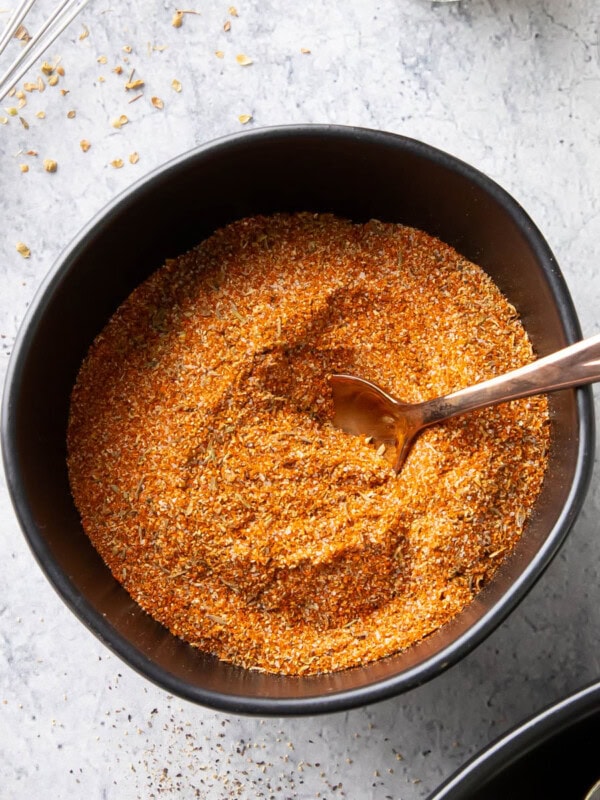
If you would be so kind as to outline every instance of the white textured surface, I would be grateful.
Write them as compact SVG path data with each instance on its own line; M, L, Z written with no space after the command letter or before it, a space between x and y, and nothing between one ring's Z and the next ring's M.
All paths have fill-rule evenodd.
M30 96L20 115L30 124L27 131L15 116L0 128L0 371L4 374L14 336L37 286L60 252L85 222L119 191L156 166L197 144L241 128L239 114L253 114L249 127L294 122L334 122L382 128L419 138L469 161L507 188L532 215L554 250L571 289L586 336L599 330L600 151L597 107L600 94L599 12L596 0L466 0L454 4L422 0L305 0L237 0L238 18L229 16L227 2L193 2L180 30L170 26L175 6L155 0L91 0L90 6L48 53L49 60L61 55L66 74L58 86ZM55 596L26 547L2 483L0 495L0 796L8 798L225 798L423 798L480 747L534 711L599 676L600 629L599 538L600 491L595 477L583 512L558 558L520 607L482 646L438 679L402 697L342 715L293 720L260 720L225 716L170 698L123 665L85 630ZM131 104L123 86L132 66L146 82L143 97ZM56 158L59 170L53 175L42 170L42 158ZM26 261L14 249L19 239L32 248ZM234 61L237 53L246 53L255 63L243 68ZM110 122L125 113L130 123L117 131ZM153 94L165 101L163 111L151 107ZM82 137L93 143L88 154L78 148ZM126 165L118 171L108 162L122 157ZM173 78L182 82L180 95L171 88ZM130 165L128 155L139 151L139 163ZM122 62L121 77L111 70ZM79 39L85 24L90 36Z

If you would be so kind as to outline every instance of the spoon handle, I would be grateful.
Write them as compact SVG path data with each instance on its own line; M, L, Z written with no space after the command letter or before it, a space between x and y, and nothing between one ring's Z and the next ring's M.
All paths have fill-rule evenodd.
M526 397L590 383L600 380L600 333L510 372L448 395L425 402L421 406L424 424L427 425L484 407Z

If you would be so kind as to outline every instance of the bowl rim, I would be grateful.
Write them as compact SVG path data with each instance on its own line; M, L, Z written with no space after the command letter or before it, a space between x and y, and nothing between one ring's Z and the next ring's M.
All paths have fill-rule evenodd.
M562 730L595 714L600 713L600 682L595 682L553 703L514 727L472 757L467 763L452 774L434 793L429 796L429 800L468 800L476 796L472 793L482 790L482 783L492 779L532 750L545 743Z
M314 137L367 140L372 144L409 151L463 176L491 196L524 234L533 249L556 299L569 343L581 338L579 323L567 286L548 244L529 216L513 197L488 176L453 155L420 141L396 133L357 127L326 124L303 124L266 127L227 135L199 145L162 164L123 190L94 215L58 256L37 290L19 328L8 365L3 392L0 425L2 453L8 489L19 524L33 554L45 575L64 602L86 627L114 653L139 673L170 693L199 704L228 712L280 716L290 716L339 711L386 699L420 685L446 670L481 643L508 615L539 579L556 554L580 511L591 477L594 447L594 424L592 394L589 386L576 389L579 442L575 474L567 500L556 523L531 561L504 594L483 617L442 650L419 664L394 676L360 687L301 697L251 697L226 694L190 684L155 664L117 631L80 593L56 562L33 516L21 487L15 416L23 370L34 333L55 292L90 236L110 218L123 212L135 201L137 193L147 191L190 162L248 142Z

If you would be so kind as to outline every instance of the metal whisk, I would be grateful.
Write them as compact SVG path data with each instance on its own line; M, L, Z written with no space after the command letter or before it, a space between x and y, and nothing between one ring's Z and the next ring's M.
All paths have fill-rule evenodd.
M4 98L16 83L42 55L45 51L66 28L85 6L89 0L62 0L37 32L29 39L16 60L0 78L0 101ZM0 39L0 56L10 41L15 35L36 0L22 0L9 19L5 29Z

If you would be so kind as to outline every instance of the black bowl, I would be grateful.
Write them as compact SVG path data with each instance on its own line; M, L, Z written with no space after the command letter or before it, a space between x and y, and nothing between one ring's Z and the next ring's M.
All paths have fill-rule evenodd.
M415 226L441 238L488 271L520 313L538 354L543 355L581 338L577 318L563 278L543 237L519 205L490 179L455 158L416 141L383 132L328 126L293 126L249 132L212 142L176 159L126 191L91 222L57 261L29 310L13 352L3 402L2 445L9 488L19 520L32 549L46 575L70 608L103 642L135 669L168 691L199 703L233 712L284 715L340 710L388 697L425 682L458 660L488 635L523 597L556 553L580 509L589 478L593 452L593 415L590 389L564 391L551 397L552 444L548 474L534 515L513 555L486 589L452 623L405 652L375 663L338 673L307 677L278 677L228 665L181 642L143 612L114 579L84 534L70 494L65 461L65 436L70 392L81 362L94 337L133 288L168 258L183 252L226 223L251 214L306 210L332 212L358 221L376 218Z
M476 756L432 795L429 800L529 800L536 798L563 800L584 800L587 793L600 778L600 759L598 753L600 738L600 683L596 683L550 707L513 730Z

